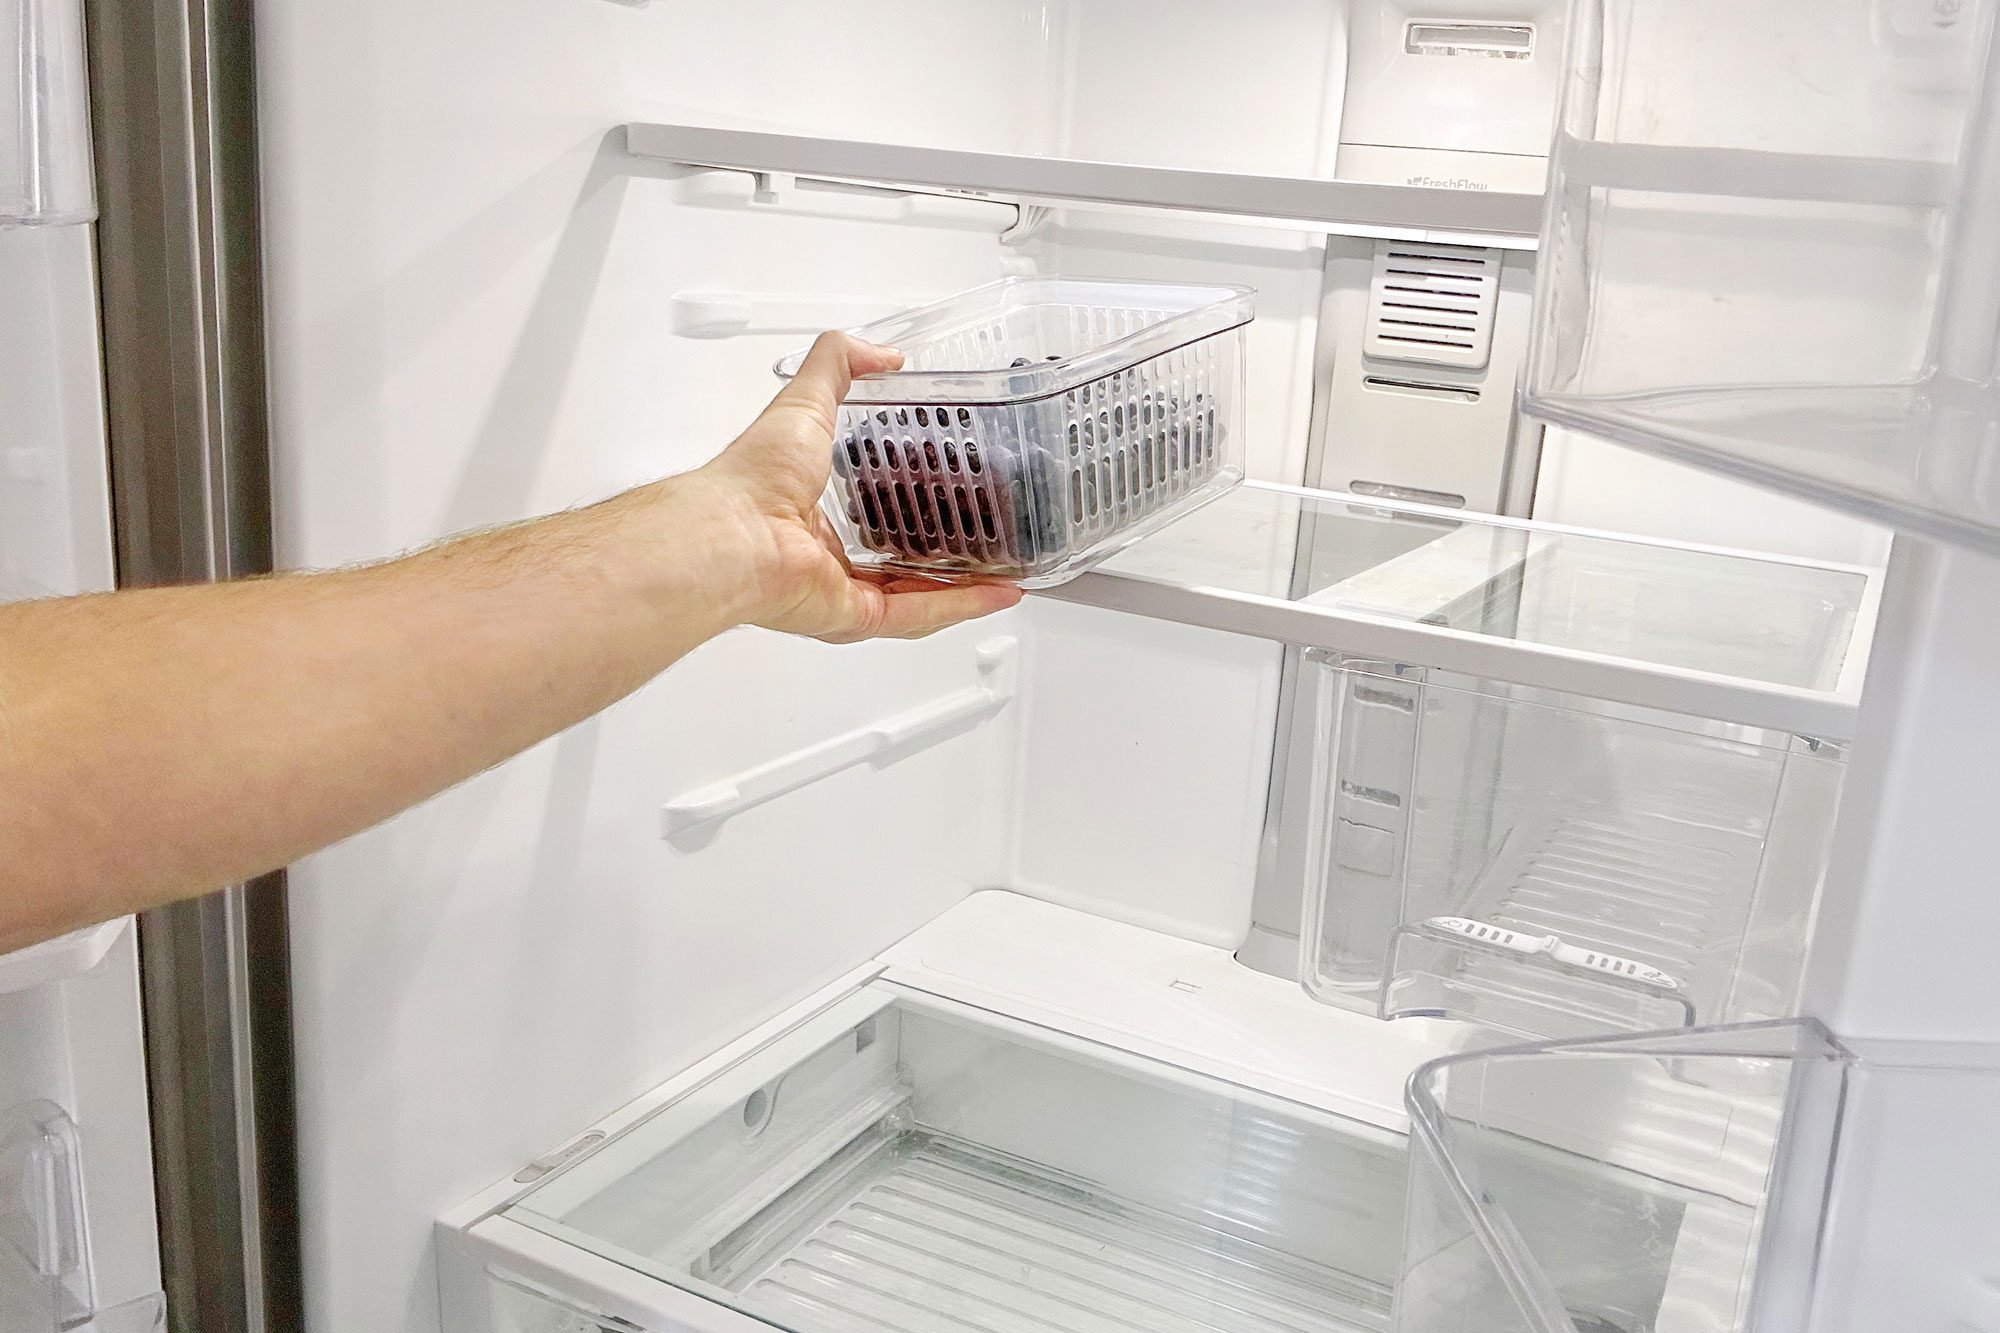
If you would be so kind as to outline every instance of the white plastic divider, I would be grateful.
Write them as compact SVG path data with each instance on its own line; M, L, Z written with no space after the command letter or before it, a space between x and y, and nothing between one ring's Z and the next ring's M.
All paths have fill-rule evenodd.
M706 844L726 819L863 762L884 765L953 737L999 713L1014 696L1019 641L1000 637L979 645L975 659L981 683L865 726L856 728L693 790L665 803L662 812L663 837L688 850Z
M1836 741L1852 740L1862 680L1880 601L1882 571L1596 531L1251 481L1242 488L1461 524L1469 522L1537 534L1566 534L1668 551L1703 552L1852 574L1866 580L1835 688L1822 690L1735 677L1708 671L1512 639L1328 605L1323 599L1298 599L1201 582L1198 568L1175 578L1141 576L1122 557L1040 595L1079 604L1387 661L1412 664L1615 702ZM1154 539L1172 536L1171 525ZM1130 553L1144 552L1143 540Z
M938 148L773 132L655 123L634 123L626 126L627 150L635 156L687 165L936 191L1091 206L1158 208L1304 226L1341 234L1374 235L1515 249L1535 249L1541 226L1541 194L1397 185L1311 177L1265 175Z

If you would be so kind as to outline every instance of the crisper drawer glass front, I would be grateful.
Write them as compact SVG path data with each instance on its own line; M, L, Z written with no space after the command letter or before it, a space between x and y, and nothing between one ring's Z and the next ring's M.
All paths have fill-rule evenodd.
M561 1239L797 1333L1356 1333L1386 1330L1399 1250L1405 1167L1401 1138L1218 1080L878 982L853 993L670 1103L522 1198L509 1216Z
M1535 1038L1658 1029L1789 1016L1795 1009L1845 761L1841 748L1816 740L1414 667L1308 653L1322 738L1315 775L1303 976L1314 995L1374 1008L1381 1017L1452 1017Z
M1590 533L1325 492L1246 484L1115 556L1101 567L1103 573L1192 593L1282 600L1294 606L1444 628L1487 639L1802 690L1833 691L1839 684L1870 581L1860 570Z

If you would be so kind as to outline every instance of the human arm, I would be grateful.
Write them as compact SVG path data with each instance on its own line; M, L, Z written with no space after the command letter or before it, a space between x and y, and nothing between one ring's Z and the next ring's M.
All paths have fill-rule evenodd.
M590 507L459 538L380 565L223 584L124 592L0 607L0 952L82 925L242 881L376 823L602 709L722 630L748 623L838 641L921 634L1014 604L1018 590L988 585L945 588L908 579L884 586L853 575L815 502L827 479L835 414L852 375L893 368L895 354L830 334L757 421L710 465Z

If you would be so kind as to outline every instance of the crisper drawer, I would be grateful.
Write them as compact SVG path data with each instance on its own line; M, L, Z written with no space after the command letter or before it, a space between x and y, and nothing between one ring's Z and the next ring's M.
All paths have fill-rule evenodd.
M1658 1029L1792 1014L1845 763L1841 747L1817 740L1416 667L1316 652L1308 655L1322 735L1314 792L1303 975L1317 997L1373 1007L1383 1018L1450 1016L1533 1038Z
M1386 1330L1399 1249L1405 1157L1401 1137L1164 1064L877 981L853 992L637 1122L518 1199L500 1217L620 1271L797 1333L997 1333L1144 1329L1172 1333ZM510 1289L495 1309L543 1310L554 1320L561 1303ZM647 1327L625 1319L548 1327Z
M1993 229L2000 142L1990 121L1994 70L1991 1L1822 0L1804 9L1788 0L1585 0L1573 7L1566 82L1551 165L1525 401L1532 413L1626 442L1742 474L1885 521L2000 550L2000 473L1991 429L2000 288Z

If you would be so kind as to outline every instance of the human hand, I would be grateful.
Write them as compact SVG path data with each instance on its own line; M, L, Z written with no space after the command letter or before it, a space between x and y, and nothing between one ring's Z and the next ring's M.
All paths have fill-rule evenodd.
M1023 595L1018 588L996 584L951 585L920 578L856 571L846 558L840 537L818 506L829 479L839 406L855 376L899 368L903 359L898 352L831 331L819 337L798 372L751 425L719 457L695 474L732 508L748 545L752 587L746 621L764 627L843 643L878 637L914 638L1015 605Z

